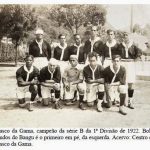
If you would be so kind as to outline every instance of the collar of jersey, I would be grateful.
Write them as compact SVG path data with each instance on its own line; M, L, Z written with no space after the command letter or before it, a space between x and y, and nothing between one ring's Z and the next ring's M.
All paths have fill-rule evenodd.
M37 44L42 44L43 43L43 39L42 38L40 42L37 41L37 39L35 40Z
M76 47L81 47L82 46L81 42L79 46L78 45L77 46L75 42L74 45Z
M67 44L66 42L64 45L64 47L61 46L59 42L58 46L59 48L64 50L65 48L66 50Z
M106 44L108 47L112 47L115 46L116 42L117 43L115 39L113 39L113 40L110 44L107 40Z
M26 66L27 65L24 65L24 69L27 73L31 73L33 71L33 67L32 65L29 71Z
M126 45L123 41L122 44L125 48L129 48L133 45L133 41L131 40L130 40L128 45Z
M117 74L118 73L120 69L120 64L119 66L116 72L115 73L112 63L110 66L111 71L115 74Z

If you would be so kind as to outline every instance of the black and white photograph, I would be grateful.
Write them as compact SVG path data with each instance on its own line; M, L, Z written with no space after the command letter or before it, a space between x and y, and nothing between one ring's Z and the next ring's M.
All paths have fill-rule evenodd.
M150 16L150 4L69 4L0 4L0 100L0 128L17 128L21 127L30 128L122 128L148 128L150 125L150 103L149 99L150 93Z

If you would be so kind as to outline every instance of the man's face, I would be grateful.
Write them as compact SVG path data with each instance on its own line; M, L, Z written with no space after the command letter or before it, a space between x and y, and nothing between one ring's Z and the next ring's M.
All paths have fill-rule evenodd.
M109 42L110 41L112 41L115 37L114 32L112 31L107 34Z
M127 42L129 41L129 37L127 33L125 33L124 36L124 41Z
M114 58L116 59L112 60L113 66L118 68L120 65L120 58Z
M43 34L36 34L36 39L39 40L43 39Z
M29 58L26 58L25 63L26 61L26 66L29 67L31 67L33 63L33 59L31 57L27 57Z
M86 41L87 40L91 39L91 34L86 34L85 37Z
M97 36L97 28L96 27L92 27L91 31L91 35L94 37L95 36Z
M55 64L49 63L48 66L49 69L52 73L56 68L57 64Z
M75 38L75 43L78 45L82 44L81 43L81 37L78 35L76 35Z
M90 66L96 66L97 64L97 60L95 56L91 57L89 59Z
M61 36L60 39L60 43L63 44L66 42L66 37L65 36Z
M74 67L78 64L78 60L75 58L70 58L70 63L72 67Z

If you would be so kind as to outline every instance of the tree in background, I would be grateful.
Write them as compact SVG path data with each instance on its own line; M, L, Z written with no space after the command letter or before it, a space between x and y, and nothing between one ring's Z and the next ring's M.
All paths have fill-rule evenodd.
M136 33L141 34L142 33L142 29L139 24L135 24L133 27L133 33Z
M24 37L28 37L28 32L32 30L36 27L37 20L35 14L34 15L35 10L36 9L34 9L28 5L2 5L0 8L0 37L4 36L11 37L15 42L15 50L16 48L15 55L15 63L17 66L18 53L17 51L19 43Z
M103 26L105 24L106 18L106 9L101 5L55 5L54 7L50 9L49 13L49 17L52 21L56 22L59 27L63 26L73 34L78 33L80 27L89 25L89 23L92 25L96 25L101 26L99 25Z

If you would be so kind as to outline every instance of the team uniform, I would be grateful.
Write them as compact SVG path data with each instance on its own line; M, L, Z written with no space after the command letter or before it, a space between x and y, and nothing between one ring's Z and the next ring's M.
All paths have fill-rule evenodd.
M126 69L122 66L120 66L116 72L114 70L112 65L109 66L104 69L104 75L106 90L106 97L109 105L107 106L110 107L111 107L111 102L115 100L116 96L115 92L119 92L120 102L120 108L122 109L123 105L124 106L126 94L127 93L126 78ZM120 83L115 85L114 83L116 83L118 82Z
M82 44L78 45L75 44L69 47L69 56L74 55L75 55L79 58L78 59L79 64L84 64L85 63L84 56L84 46Z
M23 105L25 104L25 94L28 92L32 93L31 94L31 101L35 101L34 100L32 97L32 95L36 95L37 93L37 87L38 86L34 85L21 86L20 87L19 82L24 81L28 82L33 80L35 79L36 81L39 76L39 70L34 66L33 65L29 71L26 66L25 64L24 66L20 67L16 72L16 77L18 85L17 90L17 96L18 100L24 99L22 103L19 103ZM35 99L35 96L34 97Z
M127 75L128 91L128 107L132 109L134 109L133 104L133 98L134 90L132 86L136 79L136 64L135 59L141 58L140 57L142 54L141 50L132 42L134 41L130 41L127 46L124 42L119 45L119 49L121 52L122 61L122 65L125 66L125 67L127 71Z
M121 44L120 43L118 50L119 48L121 59L122 57L122 66L123 64L126 68L127 72L127 83L134 83L136 78L134 77L136 77L135 66L136 68L135 63L135 59L136 59L142 55L142 53L140 49L131 41L130 42L127 46L123 41Z
M85 66L83 70L83 74L85 79L86 85L86 93L87 103L93 102L97 99L97 95L98 95L98 99L101 99L101 101L104 95L104 84L94 83L91 84L87 83L87 80L95 80L99 79L104 78L103 73L103 68L102 66L98 64L94 70L90 67L90 65Z
M103 43L98 36L95 40L91 40L91 39L86 41L84 45L84 53L86 61L86 65L87 63L87 56L89 52L96 52L97 53L99 57L98 58L98 64L100 64L101 66L102 62L101 64L102 59L101 58L103 54Z
M29 54L33 56L34 56L34 66L36 66L39 70L47 65L48 61L51 57L51 48L49 44L49 42L48 44L45 40L41 40L41 42L39 42L36 40L34 40L29 46Z
M110 65L111 64L112 56L115 55L120 55L120 53L118 48L119 44L115 41L117 40L113 40L112 43L110 43L107 41L103 46L103 62L104 60L103 64L105 68L106 67Z
M60 98L60 85L61 77L60 68L58 67L55 68L54 72L51 72L48 67L48 66L45 67L40 70L40 82L46 82L46 80L54 80L55 82L54 84L59 88L55 89L51 87L47 87L42 85L41 88L42 98L45 99L46 99L53 96L54 92L56 94L54 95L57 100Z
M77 66L73 67L70 65L66 68L63 75L63 79L65 79L65 81L69 86L69 90L67 90L67 87L64 87L64 92L65 92L64 96L65 100L71 100L75 97L74 96L75 91L78 91L79 93L79 100L82 101L83 101L84 94L85 90L85 86L84 83L80 83L76 84L73 85L72 83L76 81L81 80L83 81L83 72L82 68L80 64L77 64Z
M84 50L84 46L82 44L78 45L75 44L69 47L69 56L74 55L76 55L78 59L78 62L83 69L85 63Z
M104 75L105 83L110 85L110 88L108 90L107 100L109 101L113 101L117 99L115 99L116 97L116 92L122 93L126 93L127 92L126 81L126 69L122 66L120 66L118 70L116 71L118 72L115 72L112 66L112 65L109 66L104 69ZM114 83L116 82L120 82L120 85L116 85L118 86L114 85L114 86L110 84Z
M57 61L58 59L58 65L59 65L61 70L61 74L63 74L65 68L67 67L69 58L69 48L66 43L64 47L62 47L59 43L54 49L54 57Z

